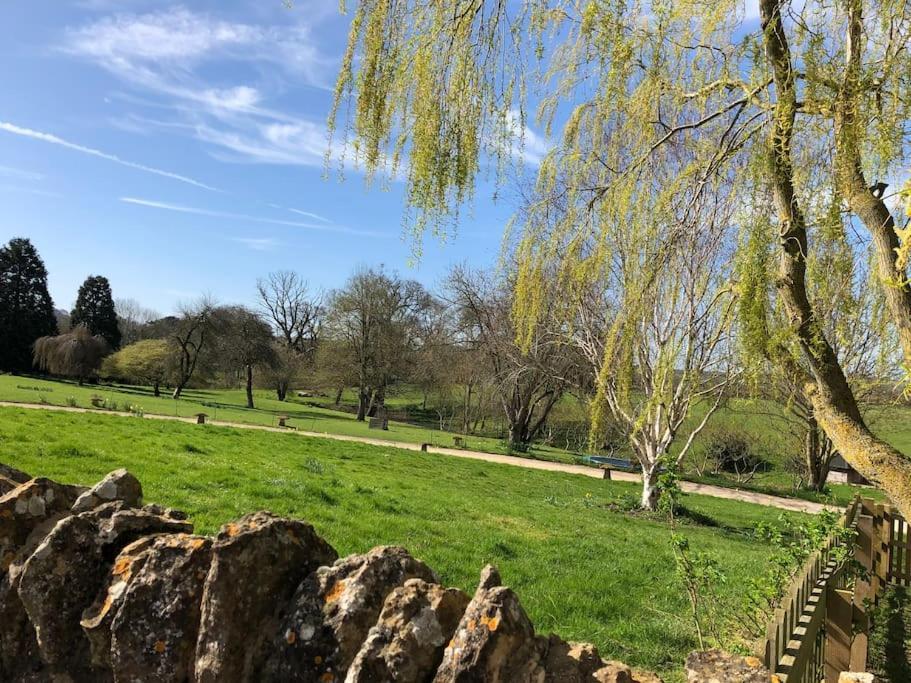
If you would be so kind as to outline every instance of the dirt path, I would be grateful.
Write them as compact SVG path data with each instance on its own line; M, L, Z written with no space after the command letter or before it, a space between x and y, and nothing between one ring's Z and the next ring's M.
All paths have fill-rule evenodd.
M685 481L679 481L680 488L685 492L750 503L797 512L818 513L825 509L838 509L830 506L808 501ZM602 479L604 472L598 468L482 452L439 447L428 445L425 452L534 469L574 474ZM243 429L249 429L390 447L414 451L423 451L421 444L392 441L374 438L296 430L260 425L212 420L208 420L208 424ZM102 411L86 408L0 401L0 407L11 407L68 412L102 414L129 417L130 413L114 411ZM150 419L174 421L195 424L196 420L192 418L147 413L143 417ZM639 475L632 473L613 471L612 480L635 482L641 481Z

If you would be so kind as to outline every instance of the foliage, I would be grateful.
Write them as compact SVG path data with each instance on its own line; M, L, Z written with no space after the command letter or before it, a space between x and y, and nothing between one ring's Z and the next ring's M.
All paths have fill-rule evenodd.
M110 349L105 339L100 335L93 335L85 325L79 325L69 332L62 335L43 337L35 341L33 364L41 370L52 374L76 378L81 383L95 374Z
M121 333L119 328L118 319L108 279L102 276L89 276L80 287L75 305L70 315L70 323L73 328L83 325L94 335L98 335L104 338L110 349L115 350L119 349L121 342Z
M895 683L911 680L911 598L906 587L892 584L886 587L877 606L872 609L870 614L871 626L869 636L867 670L875 675L875 680L885 683Z
M103 369L104 374L109 377L115 377L141 384L147 384L153 387L154 395L159 396L159 387L168 377L172 371L175 352L173 347L168 341L159 339L149 339L135 342L123 348L106 359Z
M704 635L708 635L716 646L722 639L719 629L719 615L717 611L718 597L717 592L720 586L726 582L727 578L716 559L709 555L691 549L689 539L678 533L673 533L671 539L678 571L690 603L691 614L696 631L700 650L707 649Z
M705 457L714 464L715 470L734 474L740 479L746 479L768 465L750 442L750 437L746 434L729 430L715 430L709 437L704 447Z
M14 238L0 248L0 370L20 372L29 370L32 365L32 346L37 338L56 334L58 330L52 301L47 288L47 271L37 251L29 239Z

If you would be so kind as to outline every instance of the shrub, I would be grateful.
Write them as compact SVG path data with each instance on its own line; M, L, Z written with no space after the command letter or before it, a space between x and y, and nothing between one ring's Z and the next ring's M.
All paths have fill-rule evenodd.
M768 468L768 464L756 450L750 439L741 433L726 430L713 433L705 447L705 457L712 465L714 473L723 472L735 475L739 480L748 481L757 471L763 471Z
M76 407L77 405L77 401L75 397L76 396L69 396L66 398L66 402L67 406L72 407Z

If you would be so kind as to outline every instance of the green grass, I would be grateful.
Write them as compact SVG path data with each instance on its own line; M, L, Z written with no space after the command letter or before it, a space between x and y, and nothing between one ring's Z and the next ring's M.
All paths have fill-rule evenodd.
M227 521L259 508L307 520L342 554L365 551L378 544L400 544L432 566L446 584L473 591L480 568L489 561L499 566L506 582L516 590L540 632L595 643L605 656L657 671L672 681L679 681L685 655L696 646L685 597L676 579L668 523L622 512L616 505L638 494L634 485L395 449L282 434L89 413L84 414L0 408L0 459L31 473L89 485L114 468L127 467L142 480L147 500L187 510L201 532L210 533ZM723 601L734 601L742 582L764 570L771 549L750 534L756 522L777 519L779 510L698 496L685 496L684 503L703 523L686 523L684 529L696 549L716 555L729 579L720 589Z
M254 409L247 409L245 391L238 389L187 389L180 400L173 400L164 390L161 397L154 397L149 387L114 384L78 386L75 382L58 381L26 376L0 375L0 401L27 403L45 403L66 407L74 402L77 407L92 408L92 396L99 396L122 411L137 405L144 413L190 417L202 411L214 420L259 425L277 425L277 415L291 416L290 424L301 430L332 434L355 436L410 443L429 443L439 446L454 447L453 433L390 421L388 431L370 430L366 422L358 422L354 415L313 404L315 400L290 397L284 402L277 401L273 391L255 390ZM507 453L506 446L501 440L487 437L466 436L464 448L494 453ZM574 455L557 449L536 445L527 456L573 463Z
M292 395L283 403L274 398L274 392L259 389L255 393L255 409L247 409L245 393L238 389L188 389L180 400L175 401L166 394L156 398L148 387L121 385L79 386L75 383L22 376L0 375L0 401L39 403L64 406L74 402L78 407L91 408L92 396L100 396L122 411L132 405L140 407L145 413L189 417L203 411L215 420L258 425L277 425L277 415L290 415L291 424L304 431L413 443L430 443L437 446L453 447L455 434L426 426L390 421L388 431L371 430L365 422L357 422L353 414L333 409L331 397L298 398ZM746 434L771 467L744 485L723 475L698 477L690 471L684 478L702 482L819 502L846 505L858 491L869 497L882 498L882 494L874 489L833 484L825 494L794 490L792 478L783 465L787 454L800 446L789 433L780 417L783 407L773 402L759 399L735 399L719 411L715 419L693 446L690 463L697 461L707 440L716 432L726 430ZM911 410L905 407L890 406L871 409L868 413L873 428L896 447L911 455ZM388 397L387 403L393 409L417 414L420 410L420 395L406 388ZM524 457L571 463L579 462L578 454L537 444ZM469 435L464 437L463 448L501 454L508 452L505 443L495 438ZM572 398L564 400L564 413L573 414ZM349 390L343 397L343 403L351 404L355 395ZM620 457L632 458L630 452L619 452ZM692 419L701 419L698 406Z

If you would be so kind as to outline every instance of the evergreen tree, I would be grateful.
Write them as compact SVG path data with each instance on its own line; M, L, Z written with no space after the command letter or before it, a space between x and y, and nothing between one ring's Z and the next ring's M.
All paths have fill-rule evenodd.
M71 324L74 328L79 325L85 325L93 335L99 335L103 337L112 350L120 347L121 337L110 285L108 279L102 276L89 276L80 288L75 306L71 314Z
M52 302L47 286L47 271L41 258L28 238L12 238L9 243L0 248L0 369L10 371L28 371L32 365L32 346L37 338L57 334L57 325Z

